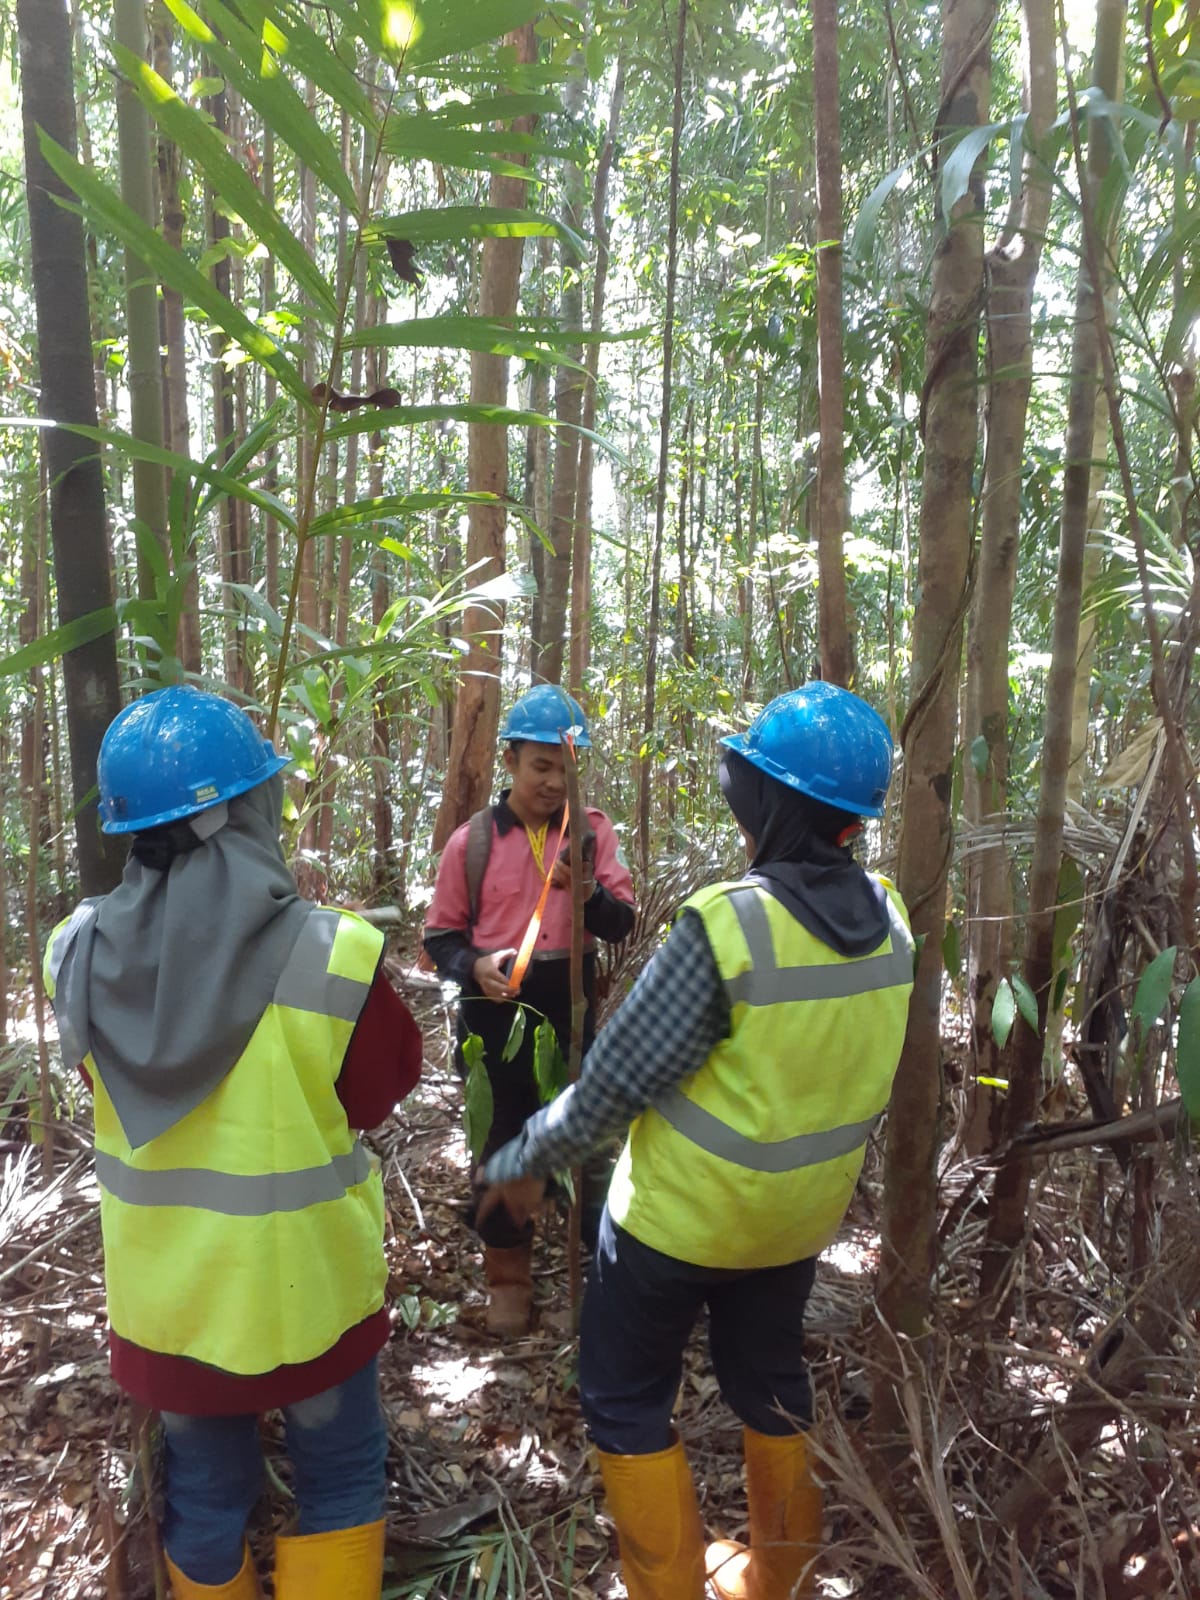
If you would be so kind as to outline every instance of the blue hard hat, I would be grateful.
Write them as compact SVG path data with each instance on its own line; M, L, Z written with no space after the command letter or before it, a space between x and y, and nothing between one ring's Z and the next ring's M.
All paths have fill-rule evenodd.
M592 748L584 713L578 702L562 688L550 683L534 687L514 703L500 736L503 741L530 741L538 743L559 744L561 733L573 733L576 748Z
M745 732L722 739L721 743L782 784L829 806L857 816L881 817L892 768L893 742L886 722L871 706L850 691L819 680L774 698Z
M257 787L288 764L290 757L278 756L245 712L227 700L184 684L160 689L134 701L117 716L105 732L97 761L103 831L109 834L132 833L188 817Z

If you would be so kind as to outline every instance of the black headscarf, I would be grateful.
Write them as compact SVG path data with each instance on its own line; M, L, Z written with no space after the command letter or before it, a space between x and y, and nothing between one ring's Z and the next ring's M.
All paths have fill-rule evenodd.
M862 956L878 948L890 929L885 890L854 861L848 848L836 841L850 829L856 830L859 819L799 793L764 773L736 751L724 750L719 775L722 791L733 814L755 846L755 854L746 875L773 895L809 932L843 956Z

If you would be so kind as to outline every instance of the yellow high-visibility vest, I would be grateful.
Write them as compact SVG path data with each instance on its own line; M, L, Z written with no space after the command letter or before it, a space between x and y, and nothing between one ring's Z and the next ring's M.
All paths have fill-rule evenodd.
M216 1090L168 1131L135 1150L129 1145L93 1058L84 1058L94 1086L96 1147L109 1319L117 1335L148 1350L193 1359L235 1374L252 1375L317 1358L383 1304L387 1270L382 1249L384 1202L378 1165L349 1127L334 1085L376 972L383 935L352 913L317 907L311 911L248 1047ZM65 922L52 934L45 960L47 991L53 999Z
M913 941L899 894L884 880L890 929L877 951L861 957L842 957L807 930L767 891L746 880L703 888L685 904L702 918L731 1007L731 1031L699 1069L634 1121L612 1180L608 1202L614 1221L639 1240L679 1260L717 1268L763 1268L817 1255L833 1241L859 1176L869 1135L888 1101L902 1046L913 979Z

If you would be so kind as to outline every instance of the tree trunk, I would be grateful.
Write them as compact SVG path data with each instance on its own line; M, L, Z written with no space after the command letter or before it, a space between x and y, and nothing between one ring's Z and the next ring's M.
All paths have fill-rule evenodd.
M190 455L186 337L183 295L164 284L160 286L162 343L164 348L162 379L163 399L163 435L167 448L178 455ZM182 250L186 219L180 194L180 158L177 146L159 131L157 142L161 228L165 242L177 251ZM193 567L185 582L184 602L180 622L178 651L186 672L198 674L202 671L202 649L199 613L199 549L193 548L187 553ZM172 49L173 33L170 13L162 0L155 0L152 13L152 53L155 70L168 85L173 79Z
M237 557L239 542L236 502L232 496L224 496L219 503L218 535L222 589L220 608L223 620L223 669L226 685L236 693L244 687L237 614L241 603L231 585L241 581ZM214 441L218 463L224 463L236 447L233 379L223 359L228 339L217 329L209 338ZM230 236L229 221L212 190L205 188L210 244L217 252ZM229 112L227 92L223 88L207 100L216 130L224 140L228 136ZM212 280L219 293L230 299L230 261L227 253L216 253L212 268Z
M1085 252L1079 264L1064 463L1058 570L1040 771L1037 823L1029 889L1023 976L1038 1001L1040 1027L1036 1031L1018 1017L1014 1027L1003 1133L1009 1139L1033 1118L1042 1090L1043 1037L1054 972L1054 927L1071 748L1073 691L1077 667L1092 455L1101 374L1096 305L1104 286L1093 282ZM1028 1156L1017 1146L999 1169L981 1271L981 1288L986 1295L999 1292L1008 1261L1024 1237L1030 1169ZM1093 83L1110 99L1119 84L1126 8L1123 0L1098 0ZM1094 204L1110 156L1108 123L1091 123L1085 180L1088 204Z
M843 444L844 422L842 267L842 201L837 0L813 0L812 14L816 184L818 220L817 282L817 322L819 413L818 495L819 639L822 679L844 686L852 680L853 658L848 622L843 547L847 515Z
M950 859L952 780L972 515L972 482L977 442L976 388L979 327L983 288L983 181L978 166L934 253L921 414L925 442L910 703L903 731L904 785L898 880L922 948L887 1129L883 1234L877 1293L884 1326L873 1406L873 1424L885 1441L899 1429L893 1336L919 1340L925 1331L936 1230L935 1163L941 1086L940 1007L946 883ZM987 121L990 86L990 37L995 18L994 0L944 0L939 144Z
M484 803L490 790L499 717L501 620L496 609L470 608L464 616L464 632L470 643L458 686L448 772L432 840L439 851L453 830ZM506 499L508 492L508 437L505 425L471 423L468 444L468 482L471 492L486 491L498 496L498 504L471 504L468 515L467 564L487 563L475 569L472 582L481 582L501 574L505 566ZM483 242L478 313L486 317L511 317L516 311L523 247L521 238L488 238ZM506 356L472 352L470 400L474 404L504 405L507 399L508 363ZM493 206L518 207L524 204L527 180L493 174L489 199ZM519 63L530 64L536 59L536 38L532 22L506 36L505 43ZM522 118L514 120L513 131L532 132L535 119ZM523 153L506 159L525 166L528 157Z
M157 285L148 264L128 245L125 250L125 293L128 352L127 375L132 436L159 449L163 444L163 401ZM157 225L152 182L149 118L132 85L121 75L117 78L116 101L121 195L124 202L150 229ZM132 466L135 515L165 554L168 547L165 469L156 463L135 459ZM140 61L147 59L146 9L141 0L116 0L113 25L117 42ZM157 590L153 563L143 549L138 550L138 585L140 598L152 601ZM178 662L167 667L167 682L178 674Z
M678 233L680 150L683 116L683 69L688 8L686 0L679 0L674 55L674 88L670 166L665 299L663 333L662 386L659 439L659 454L648 616L646 630L646 660L637 817L638 859L643 883L648 881L653 770L656 764L654 740L661 591L661 571L665 530L673 373L675 300L678 262Z
M586 350L584 387L575 514L575 533L572 547L569 668L569 684L573 692L581 694L590 652L591 535L593 465L594 453L590 432L595 431L600 344L610 257L610 229L607 216L608 190L625 90L625 63L622 56L617 63L605 144L601 153L593 189L592 228L596 251L590 314L591 341Z
M83 232L79 216L57 202L74 198L42 158L37 133L39 127L73 154L76 146L69 18L65 4L20 0L17 8L26 179L41 383L40 415L61 423L97 426ZM42 431L42 446L50 492L50 519L59 622L63 624L114 604L102 479L97 446L56 426ZM81 889L85 895L105 893L120 880L126 850L99 832L95 802L82 803L96 783L96 759L103 733L120 708L115 632L111 630L64 655L64 672Z
M555 428L549 535L552 548L544 560L545 590L541 612L541 631L533 640L531 668L534 681L561 683L575 535L580 448L579 428L586 378L577 365L561 364L555 370ZM558 319L562 331L575 333L582 329L583 301L582 260L569 238L559 240L562 286ZM576 237L580 233L584 192L583 174L575 163L567 162L563 174L564 201L561 220ZM582 66L578 64L563 93L564 113L568 123L577 120L583 104L584 80ZM570 362L582 363L582 342L573 342L564 353Z
M987 352L987 449L981 498L981 533L976 584L968 633L964 784L964 811L972 824L1006 813L1008 804L1008 714L1011 619L1020 540L1022 484L1028 402L1032 386L1032 297L1050 205L1050 184L1036 157L1025 157L1023 183L1000 239L988 253ZM1013 949L1011 864L1002 838L972 858L966 870L969 931L968 973L972 1010L974 1072L980 1077L1004 1077L991 1023L995 986L1008 969ZM1023 0L1023 44L1026 107L1032 140L1039 141L1056 110L1055 27L1050 0ZM993 1090L974 1085L967 1148L977 1154L995 1143L1000 1106Z

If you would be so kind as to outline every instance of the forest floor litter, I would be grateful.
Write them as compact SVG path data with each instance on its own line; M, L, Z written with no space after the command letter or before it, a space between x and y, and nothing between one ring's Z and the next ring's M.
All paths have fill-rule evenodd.
M971 1204L957 1207L954 1235L943 1241L939 1286L942 1327L932 1363L912 1381L925 1384L939 1437L925 1440L914 1407L903 1520L873 1484L859 1435L870 1404L870 1288L878 1251L874 1178L863 1184L838 1243L822 1260L808 1318L827 1501L827 1541L818 1592L827 1597L1105 1596L1200 1595L1199 1425L1191 1408L1196 1346L1180 1329L1152 1400L1138 1412L1128 1400L1085 1466L1071 1462L1065 1491L1046 1507L1035 1568L996 1531L978 1532L996 1514L995 1497L1035 1428L1067 1398L1091 1341L1108 1323L1107 1271L1083 1224L1070 1155L1045 1167L1027 1279L1017 1285L1016 1338L992 1347L973 1330L971 1288L955 1259L973 1257ZM387 1246L393 1333L380 1365L392 1443L385 1600L489 1600L496 1595L615 1600L626 1593L573 1389L575 1356L566 1286L566 1216L549 1216L535 1246L536 1325L529 1337L501 1345L485 1333L481 1253L464 1220L468 1172L458 1084L449 1062L449 1012L438 989L410 981L404 991L426 1034L427 1067L420 1088L370 1141L382 1159L389 1209ZM143 1600L155 1594L157 1543L152 1533L153 1453L145 1423L109 1381L97 1196L85 1106L56 1126L54 1180L43 1183L40 1151L15 1139L11 1107L0 1150L0 1600ZM711 1535L745 1535L739 1425L721 1400L699 1328L688 1353L678 1415ZM264 1578L269 1578L271 1540L293 1513L278 1417L262 1421L268 1473L251 1540ZM947 1205L973 1178L967 1164L944 1177ZM994 1567L977 1556L988 1540L1003 1559ZM988 1363L1002 1363L1003 1383L988 1378Z

